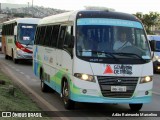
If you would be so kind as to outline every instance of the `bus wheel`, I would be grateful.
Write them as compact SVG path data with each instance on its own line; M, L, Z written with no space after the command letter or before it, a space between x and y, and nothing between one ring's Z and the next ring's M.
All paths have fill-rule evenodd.
M69 94L69 86L67 81L66 80L63 82L62 91L62 97L64 105L65 108L69 110L69 109L73 109L75 105L75 102L71 100L70 101Z
M47 92L48 90L48 86L44 83L44 79L43 74L42 72L40 77L41 81L41 91L43 92Z
M18 60L14 58L13 57L13 61L16 65L18 62Z
M138 111L142 108L143 104L141 103L137 104L129 104L131 111Z
M12 49L12 59L15 64L19 63L18 62L18 60L14 58L14 53Z
M5 54L5 59L9 59L9 56Z

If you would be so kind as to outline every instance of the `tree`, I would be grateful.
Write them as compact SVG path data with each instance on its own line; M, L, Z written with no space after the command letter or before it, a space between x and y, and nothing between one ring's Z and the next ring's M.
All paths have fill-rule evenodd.
M137 12L136 14L133 14L140 19L144 25L145 28L148 34L152 34L152 32L151 28L154 26L160 25L160 14L156 12L150 12L149 14L145 14Z

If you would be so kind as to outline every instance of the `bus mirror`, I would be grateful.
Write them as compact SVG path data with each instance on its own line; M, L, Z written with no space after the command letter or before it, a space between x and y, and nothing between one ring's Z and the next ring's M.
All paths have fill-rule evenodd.
M14 35L17 35L17 26L15 26L14 29Z
M149 41L151 49L151 51L155 51L156 49L156 41L154 40L150 40L152 41Z

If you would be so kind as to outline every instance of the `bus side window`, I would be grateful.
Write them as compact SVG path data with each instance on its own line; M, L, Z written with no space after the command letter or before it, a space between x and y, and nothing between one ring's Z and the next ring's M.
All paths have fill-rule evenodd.
M72 41L73 31L73 26L67 26L65 38L63 47L68 48L72 47L71 46L71 41L72 43L71 39Z
M42 26L41 29L39 37L40 35L40 39L38 40L40 40L39 43L40 45L44 45L44 40L46 28L46 26Z
M40 36L41 32L41 27L39 27L38 33L37 37L38 35L37 40L37 44L40 45L40 38L41 34Z
M66 34L64 40L63 48L66 49L72 56L72 51L71 44L73 43L70 43L74 41L72 41L73 31L73 26L67 26L66 30Z
M61 49L63 48L63 44L65 36L66 30L66 26L61 26L59 37L58 42L58 48Z
M47 26L46 29L44 40L44 44L45 46L49 46L50 38L51 34L52 26Z
M37 38L37 44L40 45L40 39L41 27L38 27L38 31Z
M51 38L51 47L57 47L57 42L58 36L60 25L54 25L52 29Z
M49 47L52 47L52 36L53 38L52 33L54 30L54 26L50 26L50 29L48 39L49 39L48 44Z
M38 36L40 28L41 27L37 27L36 30L35 39L34 37L35 41L34 39L34 44L37 45L38 43Z

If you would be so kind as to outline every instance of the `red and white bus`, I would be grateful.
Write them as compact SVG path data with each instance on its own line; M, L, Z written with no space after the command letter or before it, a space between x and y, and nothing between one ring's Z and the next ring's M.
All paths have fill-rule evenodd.
M27 60L32 60L32 49L34 41L34 37L36 29L36 27L40 19L38 18L17 18L3 23L2 30L2 51L5 55L5 57L7 60L10 56L13 60L15 64L16 63L20 60L29 59Z

